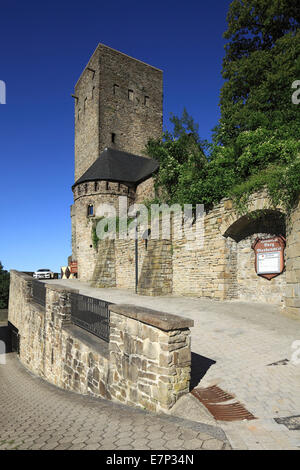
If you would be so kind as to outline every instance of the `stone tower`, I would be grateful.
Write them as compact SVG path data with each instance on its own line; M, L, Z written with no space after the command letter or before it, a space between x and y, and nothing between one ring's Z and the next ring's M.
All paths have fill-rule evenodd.
M149 189L147 180L158 165L144 157L145 147L150 138L159 138L162 134L162 110L163 92L162 71L158 69L101 44L99 44L76 84L74 93L75 107L75 182L73 186L74 202L71 208L72 232L72 260L78 262L78 277L83 280L91 280L97 257L97 253L93 244L91 234L94 221L94 207L101 203L117 204L118 196L127 196L129 204L142 199L143 193ZM111 172L106 170L112 168Z
M158 69L101 44L99 44L80 77L75 87L75 182L86 171L99 156L105 147L111 147L138 155L143 155L147 141L151 138L160 138L162 131L162 102L163 98L162 85L162 72Z

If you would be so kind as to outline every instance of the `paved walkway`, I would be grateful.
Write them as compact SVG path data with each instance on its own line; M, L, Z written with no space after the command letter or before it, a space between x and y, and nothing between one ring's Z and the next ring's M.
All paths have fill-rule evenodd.
M214 384L235 396L257 419L250 421L227 423L219 422L229 438L234 449L300 449L300 430L290 430L282 424L277 424L274 418L300 415L300 365L296 365L291 362L291 356L294 351L291 346L295 340L300 340L300 322L282 316L277 307L264 304L240 302L218 302L204 299L180 297L156 297L140 296L125 290L113 289L92 289L88 284L73 280L60 280L55 282L79 289L81 293L117 303L134 304L181 315L194 319L195 325L192 329L192 350L194 354L193 385L208 386ZM285 359L289 360L285 364L269 365ZM203 378L203 364L210 366ZM184 410L179 412L184 417Z
M31 450L85 450L143 450L179 450L226 449L230 448L221 429L178 418L149 413L106 400L84 396L58 389L30 373L23 367L14 353L6 355L6 364L0 365L0 450L8 449Z

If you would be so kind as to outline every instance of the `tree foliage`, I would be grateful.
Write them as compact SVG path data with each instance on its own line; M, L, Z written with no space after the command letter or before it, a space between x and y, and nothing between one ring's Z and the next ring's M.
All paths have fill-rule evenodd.
M223 35L228 41L225 47L225 55L223 62L222 74L225 82L222 88L220 97L221 119L215 131L215 141L223 145L233 144L241 132L254 130L260 127L275 130L281 127L289 128L289 136L299 137L299 110L291 101L292 92L291 88L293 81L299 78L300 66L300 10L298 0L235 0L231 3L227 17L228 29Z
M267 189L274 206L281 204L289 211L297 199L300 192L300 146L299 139L300 119L299 106L292 103L292 84L296 79L300 79L300 8L297 0L234 0L230 5L227 18L228 28L224 35L227 40L222 72L225 82L222 88L220 100L221 116L219 123L214 130L213 144L209 146L200 139L197 126L185 110L181 118L171 116L174 129L172 133L165 133L161 141L151 141L148 145L148 154L160 162L160 169L156 178L156 184L160 200L175 203L203 203L208 207L226 197L233 197L241 211L246 211L246 203L251 193L263 188Z
M9 288L10 279L10 275L7 271L3 269L3 266L0 261L0 309L4 309L8 308Z

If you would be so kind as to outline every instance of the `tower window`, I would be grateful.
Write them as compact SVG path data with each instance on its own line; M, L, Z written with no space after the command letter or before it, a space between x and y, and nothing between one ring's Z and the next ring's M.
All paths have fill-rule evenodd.
M147 106L149 105L149 96L144 96L144 105Z
M109 182L106 182L106 190L110 189L109 188Z
M116 95L117 95L119 87L119 85L115 84L113 86L113 94Z
M85 112L87 104L87 96L84 100L84 112Z
M128 93L128 100L133 101L133 90L130 90L129 88Z
M94 215L94 206L91 204L89 204L87 208L87 214L89 217Z
M115 133L111 133L111 142L114 143L115 143L116 138L116 134Z
M95 182L94 185L95 192L96 191L98 190L98 182Z

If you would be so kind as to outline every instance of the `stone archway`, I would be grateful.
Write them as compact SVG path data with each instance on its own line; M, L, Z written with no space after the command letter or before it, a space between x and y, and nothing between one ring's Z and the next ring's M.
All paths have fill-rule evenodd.
M264 238L280 235L286 236L286 231L285 214L280 209L258 209L255 206L255 210L246 215L235 218L233 212L225 219L222 225L223 230L222 234L226 239L225 243L226 247L227 298L233 298L241 300L259 302L266 302L279 305L282 305L286 286L286 277L285 272L270 281L257 275L254 267L255 257L252 245L257 237ZM231 223L228 225L229 219Z

